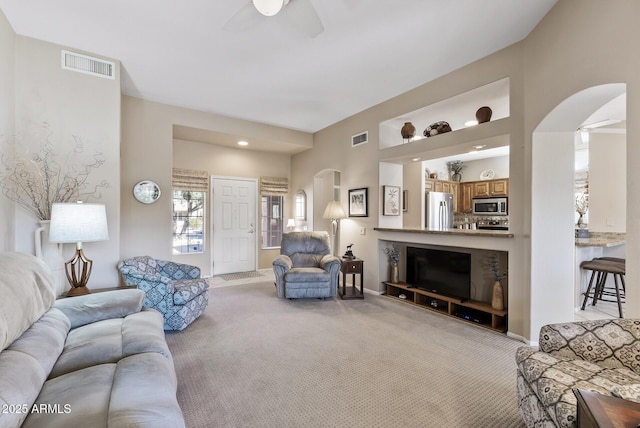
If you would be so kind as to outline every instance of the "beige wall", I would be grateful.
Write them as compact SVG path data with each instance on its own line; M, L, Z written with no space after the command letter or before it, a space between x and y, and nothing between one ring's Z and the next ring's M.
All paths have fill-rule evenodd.
M173 166L177 168L184 168L208 171L209 175L231 177L253 178L259 180L260 176L273 176L288 177L290 169L290 156L242 149L231 148L213 144L174 140L173 151ZM211 254L211 233L207 229L207 240L204 253L197 255L184 255L176 258L182 262L197 265L205 272L211 272L210 258ZM258 255L258 268L270 268L273 260L279 253L279 249L262 250L258 239L259 250ZM287 198L285 202L285 214L288 218L292 210L292 198ZM206 222L210 226L210 197L207 197ZM258 217L261 217L260 204L258 202ZM291 194L295 194L295 189L291 189Z
M588 225L590 231L609 232L619 232L624 233L626 229L626 178L627 174L626 167L626 135L594 132L590 134L589 149L589 204Z
M15 79L14 74L15 58L15 33L7 21L1 10L0 12L0 58L4 58L0 63L0 144L4 144L8 136L14 135L14 91ZM14 212L13 205L7 198L0 196L0 251L14 250ZM0 154L4 154L4 148L0 150Z
M257 177L264 175L288 176L290 156L269 154L248 150L241 150L222 147L217 145L173 140L173 126L178 125L244 136L248 138L275 139L280 142L298 145L311 141L311 134L226 117L147 101L123 95L122 99L123 119L122 146L122 237L121 254L123 258L146 254L160 259L185 261L185 257L172 255L171 172L175 160L175 166L206 170L215 175ZM153 180L162 188L162 196L156 203L148 205L139 203L133 198L131 190L135 184L144 179ZM259 252L259 267L268 267L277 250ZM205 273L210 271L207 256L197 258L197 263L203 266ZM293 215L292 206L288 203L287 215ZM292 196L297 189L291 185ZM198 155L189 156L191 150Z
M532 291L531 276L531 237L531 220L543 208L531 206L532 133L542 119L567 97L583 89L603 83L624 82L628 84L628 118L635 118L640 110L640 98L637 93L640 56L628 54L635 51L634 42L640 39L634 20L639 11L640 3L632 1L619 1L606 4L597 0L561 0L524 41L340 122L316 133L312 150L293 156L292 179L296 187L308 187L315 170L334 168L342 171L342 200L346 201L346 192L349 188L369 186L370 218L345 221L342 226L342 242L356 242L361 257L369 264L377 264L379 259L376 242L376 233L370 230L377 225L377 213L380 184L375 166L388 152L378 150L378 126L380 122L507 76L511 77L509 132L511 136L509 167L510 183L510 227L515 236L506 246L509 253L509 331L511 335L535 341L540 322L553 318L553 314L545 314L544 298L538 298L539 291ZM640 185L640 170L628 167L627 172L627 220L628 258L635 259L640 251L640 224L637 220L640 204L637 190ZM366 269L365 286L375 291L381 290L379 269ZM349 136L368 129L370 143L356 148L349 147ZM637 141L640 123L628 123L627 141ZM640 157L640 148L627 144L627 164ZM546 282L555 286L552 267L546 266ZM562 263L573 268L572 251L568 251ZM543 245L553 245L553 237L538 236ZM634 279L640 274L636 265L627 270ZM640 301L640 291L635 286L629 295ZM363 237L356 232L360 226L367 226L368 233ZM532 311L541 314L534 324L530 323ZM640 311L640 305L629 305L629 313ZM552 290L548 290L545 299L553 298Z
M101 152L106 164L90 173L87 183L87 191L104 180L110 186L97 192L96 199L79 198L88 202L97 202L106 204L110 239L104 242L86 243L84 247L86 254L95 261L89 287L98 288L117 285L117 272L115 267L118 260L120 209L119 205L120 169L120 95L119 65L116 61L116 80L90 76L61 69L61 46L16 35L14 42L15 76L12 82L2 81L6 91L13 90L13 111L3 114L3 120L10 120L12 114L15 133L9 133L8 142L15 145L16 154L24 156L28 152L37 152L47 133L41 124L48 123L50 134L47 138L53 143L56 162L64 169L68 165L64 157L76 147L75 136L83 142L83 154L76 163L92 162L94 153ZM17 208L15 218L11 225L13 245L9 245L5 248L34 254L34 232L37 227L37 219L21 208ZM64 247L64 258L71 258L76 246L67 243ZM10 32L6 30L3 37L10 37ZM12 150L5 145L3 151ZM5 42L4 49L10 50ZM2 206L7 202L3 199Z

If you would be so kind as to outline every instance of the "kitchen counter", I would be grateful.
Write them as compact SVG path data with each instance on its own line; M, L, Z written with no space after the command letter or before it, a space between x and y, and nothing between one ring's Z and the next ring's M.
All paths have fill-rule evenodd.
M588 238L575 238L575 245L578 247L602 247L607 248L619 246L625 244L625 240L626 238L625 233L599 232L590 232Z
M483 230L461 229L437 230L431 230L416 228L383 228L375 227L373 230L385 232L397 232L416 233L427 234L469 236L501 238L513 238L514 234L506 230Z

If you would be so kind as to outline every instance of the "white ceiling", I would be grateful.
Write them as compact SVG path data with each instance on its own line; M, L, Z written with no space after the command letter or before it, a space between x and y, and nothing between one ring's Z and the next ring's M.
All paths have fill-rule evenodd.
M113 0L106 2L71 0L0 0L0 6L16 33L122 61L122 93L135 97L308 132L314 132L521 40L529 33L556 2L552 0L312 0L326 30L316 38L310 38L288 22L285 13L263 19L261 24L241 32L224 31L221 27L250 0L185 0L172 2L152 0Z

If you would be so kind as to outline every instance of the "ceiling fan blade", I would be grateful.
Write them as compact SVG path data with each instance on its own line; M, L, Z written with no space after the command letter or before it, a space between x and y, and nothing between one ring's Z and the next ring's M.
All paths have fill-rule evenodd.
M263 17L253 5L250 1L249 3L244 6L224 24L223 29L229 31L242 31L252 27L261 22Z
M321 34L324 30L322 23L315 9L310 0L290 0L284 10L285 14L289 17L291 22L301 30L313 38Z

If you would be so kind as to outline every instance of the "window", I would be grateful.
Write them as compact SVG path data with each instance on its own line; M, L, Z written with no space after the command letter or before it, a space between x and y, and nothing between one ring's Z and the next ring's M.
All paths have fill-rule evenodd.
M204 230L205 224L204 217L205 193L201 191L194 191L175 189L174 187L173 192L173 253L178 254L201 253L204 251Z
M261 211L262 215L261 219L262 241L262 249L280 247L283 229L284 198L283 196L268 195L262 197L261 201L262 203Z

